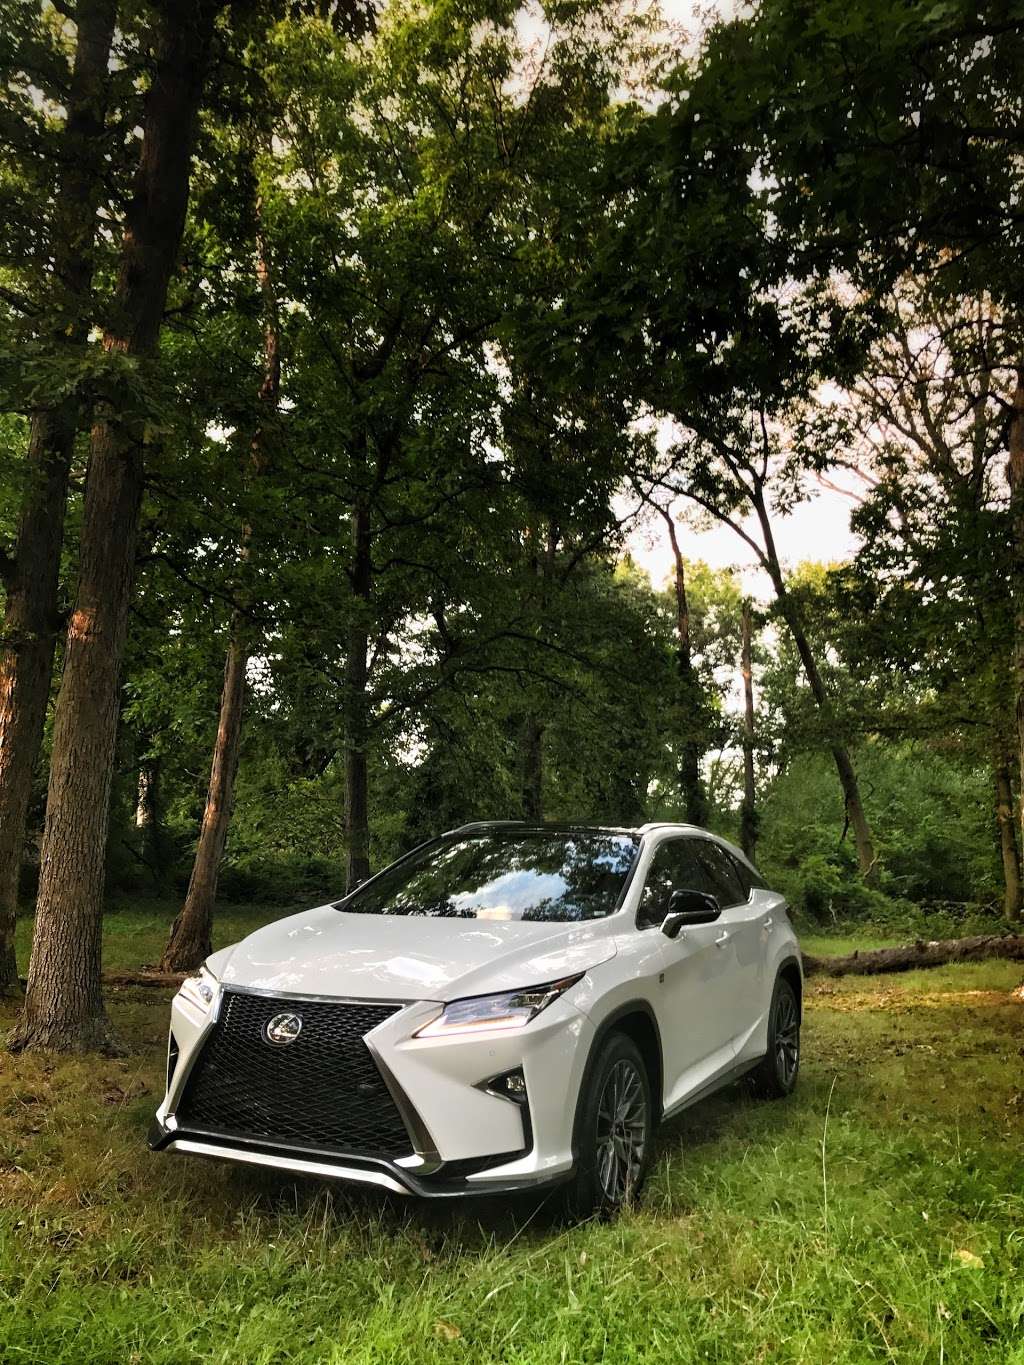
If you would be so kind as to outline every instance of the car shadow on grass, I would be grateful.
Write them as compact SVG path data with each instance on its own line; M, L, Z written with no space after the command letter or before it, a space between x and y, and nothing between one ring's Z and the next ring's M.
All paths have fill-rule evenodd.
M485 1194L432 1200L304 1178L299 1179L238 1167L228 1171L223 1193L265 1216L313 1216L349 1230L356 1225L368 1234L409 1235L437 1254L456 1249L471 1252L522 1238L532 1242L558 1236L578 1223L567 1215L559 1186L540 1192L498 1196ZM713 1147L736 1137L751 1145L774 1146L793 1120L795 1100L767 1103L754 1099L742 1080L683 1112L660 1128L654 1142L650 1179L655 1184L663 1167L690 1154L713 1160Z

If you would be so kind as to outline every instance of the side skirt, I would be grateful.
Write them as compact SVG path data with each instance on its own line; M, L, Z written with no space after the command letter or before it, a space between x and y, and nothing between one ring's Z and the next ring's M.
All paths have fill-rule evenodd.
M744 1059L726 1070L718 1076L678 1102L662 1114L662 1122L671 1119L720 1090L732 1084L757 1067L766 1054L762 1054L757 1057Z

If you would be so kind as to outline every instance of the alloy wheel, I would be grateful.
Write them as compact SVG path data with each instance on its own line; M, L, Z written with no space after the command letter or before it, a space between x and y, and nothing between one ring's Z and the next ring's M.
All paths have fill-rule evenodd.
M796 1003L790 991L780 990L776 1002L774 1029L775 1048L779 1080L788 1089L793 1083L799 1063L799 1022Z
M620 1204L628 1199L640 1180L648 1135L648 1107L643 1082L633 1062L621 1058L614 1064L607 1076L598 1108L597 1123L597 1172L604 1195L611 1203Z

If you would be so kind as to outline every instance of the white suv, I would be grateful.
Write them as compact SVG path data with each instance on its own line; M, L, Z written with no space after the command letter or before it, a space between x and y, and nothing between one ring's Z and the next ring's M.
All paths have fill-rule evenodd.
M340 901L274 923L211 956L199 975L186 980L172 1005L166 1092L149 1139L152 1146L433 1196L504 1192L562 1183L577 1214L612 1211L637 1192L644 1175L655 1125L746 1072L765 1096L790 1093L798 1072L802 985L800 954L782 896L768 889L739 849L692 826L657 824L636 829L540 826L500 822L465 826L411 852Z

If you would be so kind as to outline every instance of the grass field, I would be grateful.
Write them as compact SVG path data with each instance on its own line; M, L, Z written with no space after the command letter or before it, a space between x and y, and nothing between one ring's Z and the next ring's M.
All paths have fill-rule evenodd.
M361 1195L146 1151L145 1132L161 1091L167 1000L152 990L118 990L109 1009L132 1054L116 1061L0 1056L0 1362L63 1365L312 1362L514 1362L533 1365L592 1362L990 1362L1024 1365L1024 1007L1011 993L1023 976L1019 965L995 962L889 977L808 983L803 1076L796 1097L776 1105L754 1102L737 1086L664 1128L642 1204L614 1224L565 1227L544 1203L433 1205ZM127 968L155 959L167 926L167 909L124 910L107 918L107 965ZM219 942L237 937L262 917L231 912L220 920ZM807 941L810 952L847 951L847 940Z

